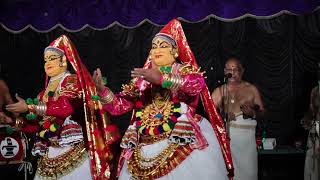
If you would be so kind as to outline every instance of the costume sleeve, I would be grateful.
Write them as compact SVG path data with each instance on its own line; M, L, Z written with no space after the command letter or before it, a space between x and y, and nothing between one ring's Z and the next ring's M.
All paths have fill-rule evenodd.
M59 97L56 99L51 100L47 102L44 102L40 101L39 106L38 104L35 108L35 113L40 116L51 116L56 117L60 119L64 119L69 116L74 112L76 105L81 99L82 96L80 84L78 80L76 75L70 75L65 78L61 84L61 88L59 92ZM53 97L48 97L51 98Z
M110 89L107 89L101 94L98 95L101 97L101 101L103 105L103 109L108 112L112 115L120 115L128 112L132 110L134 106L134 105L133 101L129 100L129 99L124 97L122 93L115 95L114 95Z
M39 132L40 128L39 121L39 117L37 117L34 119L27 119L26 117L22 116L16 118L16 126L21 128L19 130L25 133L34 133ZM37 98L40 99L39 97L43 96L44 90L38 94Z
M181 85L181 88L180 86L179 91L182 91L191 96L195 96L199 94L203 90L205 83L204 78L199 74L187 74L189 75L184 75L182 76L183 82Z
M163 88L165 88L169 89L174 92L178 91L186 94L190 96L194 96L199 95L205 86L205 82L203 77L201 73L196 70L191 66L184 66L180 68L178 72L168 73L163 74L160 80L160 82Z

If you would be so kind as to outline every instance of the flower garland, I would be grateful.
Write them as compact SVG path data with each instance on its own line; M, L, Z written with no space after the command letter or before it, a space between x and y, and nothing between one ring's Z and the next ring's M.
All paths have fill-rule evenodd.
M146 124L145 123L148 119L145 118L150 114L145 114L147 115L143 117L144 113L149 113L148 111L146 112L145 111L147 107L146 106L143 110L143 105L141 101L137 101L136 103L136 107L135 120L137 129L140 134L145 135L155 136L156 135L162 134L162 133L171 131L174 127L177 121L177 120L181 115L181 108L180 110L181 105L180 102L174 102L170 104L170 111L168 115L164 115L164 113L163 112L159 112L155 114L152 118L160 122L158 125ZM152 106L152 103L151 105L148 106Z
M45 139L49 139L49 138L57 136L57 132L60 127L62 126L63 122L62 120L57 120L56 118L52 117L46 117L46 119L42 121L39 122L39 123L43 128L44 129L40 131L39 134L40 137Z
M43 116L44 120L41 120L37 123L44 128L39 132L39 136L44 139L48 139L52 137L57 136L57 132L60 127L61 127L63 123L64 122L60 120L56 120L56 118L49 116ZM39 99L35 98L34 99L28 98L26 101L27 105L39 105ZM30 113L26 115L26 119L30 120L34 120L38 117L37 116L34 112L30 112ZM49 97L53 97L54 96L54 92L53 91L49 91L48 94Z

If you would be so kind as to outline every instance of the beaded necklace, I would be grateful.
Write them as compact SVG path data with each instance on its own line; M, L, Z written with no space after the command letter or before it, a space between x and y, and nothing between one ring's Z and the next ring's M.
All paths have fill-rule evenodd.
M153 98L152 103L148 105L143 108L142 106L142 102L137 102L138 106L136 110L136 126L140 134L153 136L169 132L173 129L178 119L181 115L180 102L174 102L170 101L170 94L166 94L163 98L160 93L156 93L155 97ZM159 70L164 73L169 73L172 71L172 67L170 66L168 67L160 67Z

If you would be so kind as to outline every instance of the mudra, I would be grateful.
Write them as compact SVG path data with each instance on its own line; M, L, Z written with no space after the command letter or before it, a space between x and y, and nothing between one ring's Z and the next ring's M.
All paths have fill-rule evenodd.
M123 149L119 162L118 170L119 179L128 179L132 178L143 179L221 179L228 179L227 169L232 176L232 163L230 155L229 143L226 137L226 133L221 119L216 112L208 95L203 75L198 68L193 55L188 45L179 21L173 20L160 31L153 39L150 54L143 68L136 68L130 73L133 78L129 84L123 85L122 90L119 94L113 94L111 90L102 84L101 73L98 68L94 73L94 77L104 110L113 115L119 115L133 110L133 117L120 145ZM200 95L203 96L205 108L213 110L208 112L213 124L212 127L208 120L195 113Z

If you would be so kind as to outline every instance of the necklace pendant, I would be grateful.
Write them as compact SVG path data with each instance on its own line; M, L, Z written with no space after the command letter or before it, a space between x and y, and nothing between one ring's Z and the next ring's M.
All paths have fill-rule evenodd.
M155 115L155 118L161 119L163 117L162 114L159 113Z
M235 101L236 100L232 99L229 101L233 104Z

